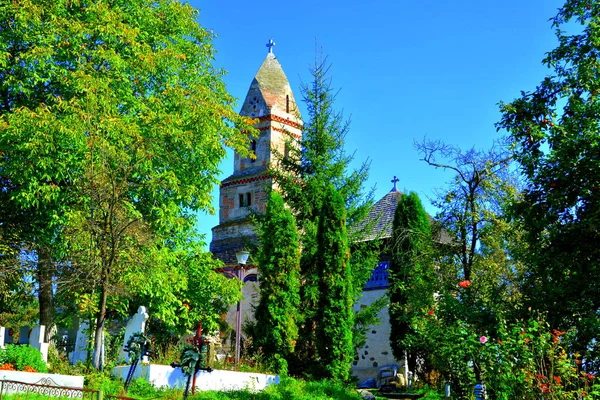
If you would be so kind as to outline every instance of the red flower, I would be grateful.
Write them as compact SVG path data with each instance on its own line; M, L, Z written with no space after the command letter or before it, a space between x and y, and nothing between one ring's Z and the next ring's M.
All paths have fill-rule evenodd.
M471 281L469 280L464 280L460 282L459 282L458 286L462 288L467 288L471 285Z
M561 384L561 378L558 376L554 375L553 377L556 384L559 385Z
M588 372L587 377L589 380L593 380L595 377L595 375L590 373L589 374Z
M548 392L549 391L549 387L547 383L543 383L542 385L541 383L541 392L544 393Z
M428 315L434 315L434 309L431 309L428 313Z

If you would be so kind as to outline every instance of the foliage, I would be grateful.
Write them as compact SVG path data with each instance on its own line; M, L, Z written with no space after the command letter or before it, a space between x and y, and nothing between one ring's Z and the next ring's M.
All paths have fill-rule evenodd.
M132 364L137 362L142 359L142 357L152 351L150 339L143 333L138 332L131 335L128 341L125 346L129 359Z
M283 199L279 193L272 191L269 196L264 217L260 219L259 229L261 247L257 258L261 276L260 282L260 299L255 312L256 318L255 333L253 337L254 345L261 349L269 364L273 364L273 371L284 375L287 371L287 358L294 350L298 336L297 313L300 302L300 261L299 240L295 222L290 210L285 208Z
M32 368L38 372L47 372L48 369L46 363L43 361L42 356L39 350L28 345L7 344L4 349L0 348L0 364L9 364L13 365L15 370L19 371L23 371L27 368Z
M364 164L356 170L349 171L348 166L352 158L345 153L343 144L350 125L341 114L334 109L335 95L329 75L329 67L324 59L317 59L310 71L312 78L311 83L302 86L303 101L306 106L308 115L304 118L303 135L300 140L290 139L288 156L280 155L277 165L271 172L276 184L295 217L300 237L301 258L300 262L302 286L300 291L301 301L299 320L299 337L290 370L294 374L307 376L319 367L316 332L318 324L317 313L320 296L318 263L320 256L317 252L317 239L321 209L329 201L327 187L332 184L341 195L347 211L346 221L349 226L365 218L370 208L371 194L365 195L362 185L368 174L368 164ZM376 261L375 251L368 246L355 246L352 253L353 269L351 291L353 298L359 295ZM349 233L351 244L362 233L351 229Z
M454 176L447 189L438 192L434 203L440 210L436 219L439 223L439 228L434 225L433 237L436 242L434 256L436 260L435 301L430 309L421 309L421 315L413 320L414 335L409 335L408 342L430 349L429 360L448 382L466 392L471 382L482 378L482 370L471 367L473 360L461 347L467 338L480 337L485 331L487 335L495 335L501 320L528 317L522 308L521 281L527 268L516 256L527 249L522 245L521 229L505 216L506 205L518 197L518 181L510 167L510 158L503 147L495 147L488 151L480 151L473 149L466 151L438 142L426 140L416 146L422 153L426 162L434 167L452 171Z
M362 398L355 391L336 381L307 381L284 377L278 385L271 385L263 391L257 392L251 389L218 392L214 391L197 391L194 395L189 394L189 399L208 400L224 400L228 399L249 400L294 400L307 399L326 400L330 399L349 400L358 400ZM138 378L133 380L127 395L142 398L180 399L182 395L182 389L156 388L142 378ZM102 385L98 380L93 388L105 387L104 393L115 395L123 395L121 387L116 386L112 389L112 382L119 383L107 377Z
M350 367L354 354L352 344L353 313L352 309L353 299L351 266L349 262L349 250L346 229L346 211L343 198L333 185L328 186L325 194L329 201L323 204L319 218L319 225L317 237L319 259L317 266L319 281L319 296L317 312L318 325L317 330L318 341L317 346L323 377L344 381L348 380Z
M537 309L547 311L550 325L562 331L575 326L577 339L574 351L580 351L583 357L586 350L591 350L585 365L597 370L600 301L599 248L594 245L600 238L599 212L600 196L599 110L600 66L598 59L600 48L600 5L596 2L577 0L567 0L552 20L559 46L545 55L543 62L552 72L532 91L524 91L513 102L500 104L503 117L496 127L508 130L513 156L520 166L527 185L522 199L514 205L513 214L525 232L525 240L529 248L521 257L531 267L525 283L527 305Z
M415 330L412 325L418 320L427 317L426 311L433 309L435 274L431 249L431 233L429 217L425 211L417 194L412 192L401 197L396 208L392 229L392 235L390 248L391 256L391 261L389 269L390 325L390 344L395 358L399 360L408 354L409 370L416 371L416 361L417 357L423 358L427 350L427 343L414 339Z
M64 0L32 4L29 0L19 0L0 7L0 74L2 78L0 112L0 148L4 206L24 219L5 222L20 225L36 222L25 231L36 233L22 238L33 243L35 250L43 250L45 266L55 268L51 274L59 278L59 292L68 288L71 304L79 298L89 299L96 304L87 311L94 313L97 320L94 363L98 367L100 342L111 296L124 295L134 264L145 271L144 277L152 277L157 270L174 276L186 274L173 270L185 255L172 256L171 249L188 245L197 210L210 210L210 192L216 181L219 161L225 156L224 143L245 153L246 136L239 129L253 130L233 109L233 98L226 93L221 71L213 69L212 34L195 23L196 12L188 5L172 0L111 1L90 3ZM166 297L177 297L165 288Z

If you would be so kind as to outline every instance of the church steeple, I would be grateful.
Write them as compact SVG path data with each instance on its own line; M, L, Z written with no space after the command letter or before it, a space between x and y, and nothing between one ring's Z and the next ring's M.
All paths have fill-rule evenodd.
M234 176L257 172L268 167L273 160L274 153L285 154L285 134L300 139L302 123L293 93L288 80L280 64L272 50L274 44L271 40L267 45L269 51L251 83L241 108L240 115L257 118L259 122L255 127L261 132L259 138L250 138L250 145L257 159L243 158L236 153L234 163Z
M249 137L249 146L257 158L246 158L235 152L234 159L234 169L232 175L222 181L220 190L219 225L213 228L213 239L210 247L213 254L227 264L235 262L235 251L257 240L253 225L247 217L252 212L265 212L268 189L273 184L268 170L277 159L277 155L286 155L290 138L301 139L302 131L302 123L289 82L280 64L272 50L274 43L271 39L267 45L269 51L251 83L239 114L257 119L255 127L260 133L258 137Z

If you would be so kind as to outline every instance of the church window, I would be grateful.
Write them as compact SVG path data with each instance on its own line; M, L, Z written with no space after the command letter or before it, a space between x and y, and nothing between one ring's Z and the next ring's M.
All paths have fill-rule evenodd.
M290 102L289 95L286 95L286 112L289 113L290 111Z
M245 193L239 194L239 207L247 207L251 205L251 193L249 192L247 193Z
M256 140L251 140L250 145L250 150L256 155L257 144ZM251 163L254 163L256 160L256 158L250 159Z

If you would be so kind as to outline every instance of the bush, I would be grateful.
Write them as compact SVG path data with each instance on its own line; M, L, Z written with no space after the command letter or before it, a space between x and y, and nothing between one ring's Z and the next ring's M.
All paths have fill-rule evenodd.
M23 345L7 344L5 348L0 350L0 364L12 364L17 371L25 371L27 366L30 373L32 369L38 372L48 372L47 364L43 360L40 351L28 345Z

